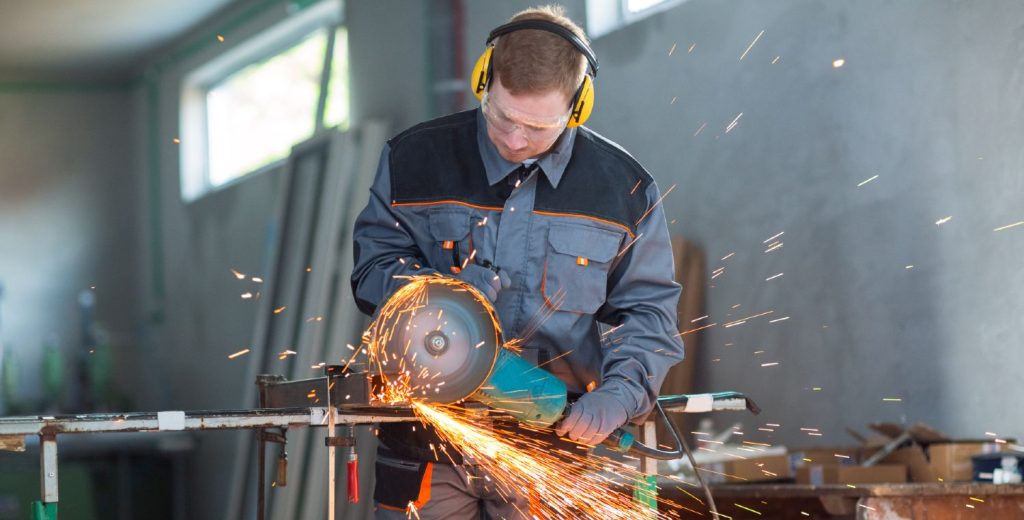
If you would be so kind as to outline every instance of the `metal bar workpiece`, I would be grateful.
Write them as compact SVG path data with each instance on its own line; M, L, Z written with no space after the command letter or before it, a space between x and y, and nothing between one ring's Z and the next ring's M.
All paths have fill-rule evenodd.
M245 429L284 427L327 426L327 413L324 407L303 408L197 411L173 411L153 412L14 417L0 418L0 437L11 436L114 432L147 432L197 430ZM335 424L366 424L417 420L409 408L361 408L335 410Z

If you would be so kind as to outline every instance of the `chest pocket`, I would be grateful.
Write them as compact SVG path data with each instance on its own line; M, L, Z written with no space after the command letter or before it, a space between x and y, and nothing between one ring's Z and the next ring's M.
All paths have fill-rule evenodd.
M621 234L589 226L551 224L548 235L548 247L541 288L545 303L558 310L590 314L596 312L605 301L609 268L618 251L622 238Z
M470 233L470 212L455 209L437 209L429 213L429 229L434 242L431 249L431 257L432 267L446 274L453 274L458 272L468 257L472 248Z

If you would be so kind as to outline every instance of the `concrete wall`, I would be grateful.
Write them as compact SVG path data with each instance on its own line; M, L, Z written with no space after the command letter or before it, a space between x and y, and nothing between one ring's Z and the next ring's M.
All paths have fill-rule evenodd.
M664 191L677 184L665 202L672 229L704 245L713 267L727 267L709 291L710 319L716 321L699 356L700 390L743 389L764 405L765 415L747 422L748 439L803 444L846 442L842 429L875 420L925 420L955 435L980 436L986 431L1020 436L1024 419L1003 409L1005 386L1016 380L1022 356L1021 292L1024 227L993 233L994 228L1024 219L1021 209L1024 63L1023 9L1016 2L853 2L692 0L594 42L603 67L597 84L598 104L590 126L626 146L652 171ZM249 342L256 307L238 296L249 287L233 278L230 269L258 275L265 264L268 225L280 172L271 169L187 205L180 200L178 181L178 96L183 73L287 16L284 4L267 10L229 33L227 43L183 52L247 6L239 3L152 58L147 84L130 93L0 94L0 272L6 283L5 338L24 354L25 373L37 373L36 349L49 322L67 339L75 335L74 297L79 289L96 284L102 317L129 344L143 314L149 319L130 363L137 409L229 408L241 405L245 366L225 356ZM381 116L401 129L430 115L425 7L398 0L347 2L354 121ZM190 468L190 518L221 518L235 433L202 434ZM486 33L527 3L466 2L466 69L479 54ZM726 330L724 322L770 310L772 314ZM766 255L764 240L782 231L783 248ZM768 422L781 424L773 436L752 429ZM583 20L583 1L569 2L571 16ZM738 58L762 29L766 32L742 61ZM800 427L820 428L824 437L806 437ZM141 145L151 127L156 148ZM834 70L831 61L842 56L847 65ZM730 133L725 127L743 113Z
M1024 360L1023 292L1024 227L994 232L997 227L1024 220L1024 24L1024 7L1019 2L893 1L832 2L692 0L595 41L602 66L592 127L621 143L652 171L663 191L677 187L664 201L672 229L705 247L711 268L726 267L708 289L711 328L698 355L699 390L744 390L766 409L761 418L744 420L748 440L779 441L794 445L850 442L844 427L861 429L870 421L926 421L956 436L1022 435L1024 419L1009 402ZM765 240L782 231L783 248L767 254ZM726 329L724 323L768 311L772 314ZM780 423L774 434L753 430L767 423ZM764 34L741 62L740 57L762 29ZM808 437L801 428L819 428L823 437ZM831 65L838 57L847 61L840 69Z
M69 411L70 394L59 409L41 405L43 344L55 337L67 364L65 374L69 389L76 376L72 365L82 351L81 317L77 301L81 291L91 291L96 297L96 318L110 332L116 373L128 372L140 348L139 277L140 230L138 217L143 203L138 197L141 180L136 169L136 147L129 89L120 86L68 83L0 83L0 246L0 282L6 289L0 308L2 324L0 340L16 358L18 389L12 403L0 404L0 414L16 412ZM123 377L117 382L124 394L130 392Z

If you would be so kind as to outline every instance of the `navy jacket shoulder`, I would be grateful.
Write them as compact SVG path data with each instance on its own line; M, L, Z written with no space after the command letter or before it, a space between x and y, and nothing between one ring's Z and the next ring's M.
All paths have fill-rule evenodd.
M389 141L390 151L388 158L391 178L391 202L419 204L449 201L497 209L504 205L497 188L489 185L477 141L477 121L475 111L465 111L425 122L407 129ZM627 152L613 142L585 127L580 127L573 144L572 156L557 189L548 182L539 182L535 200L535 211L552 215L578 216L606 221L635 234L638 223L653 201L647 200L648 189L654 182L649 173Z

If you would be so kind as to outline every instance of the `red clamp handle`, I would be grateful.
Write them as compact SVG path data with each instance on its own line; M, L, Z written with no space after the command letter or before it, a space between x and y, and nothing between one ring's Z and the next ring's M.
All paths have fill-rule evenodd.
M359 503L359 487L358 464L358 459L355 459L348 461L347 465L348 479L347 477L348 499L350 503Z

